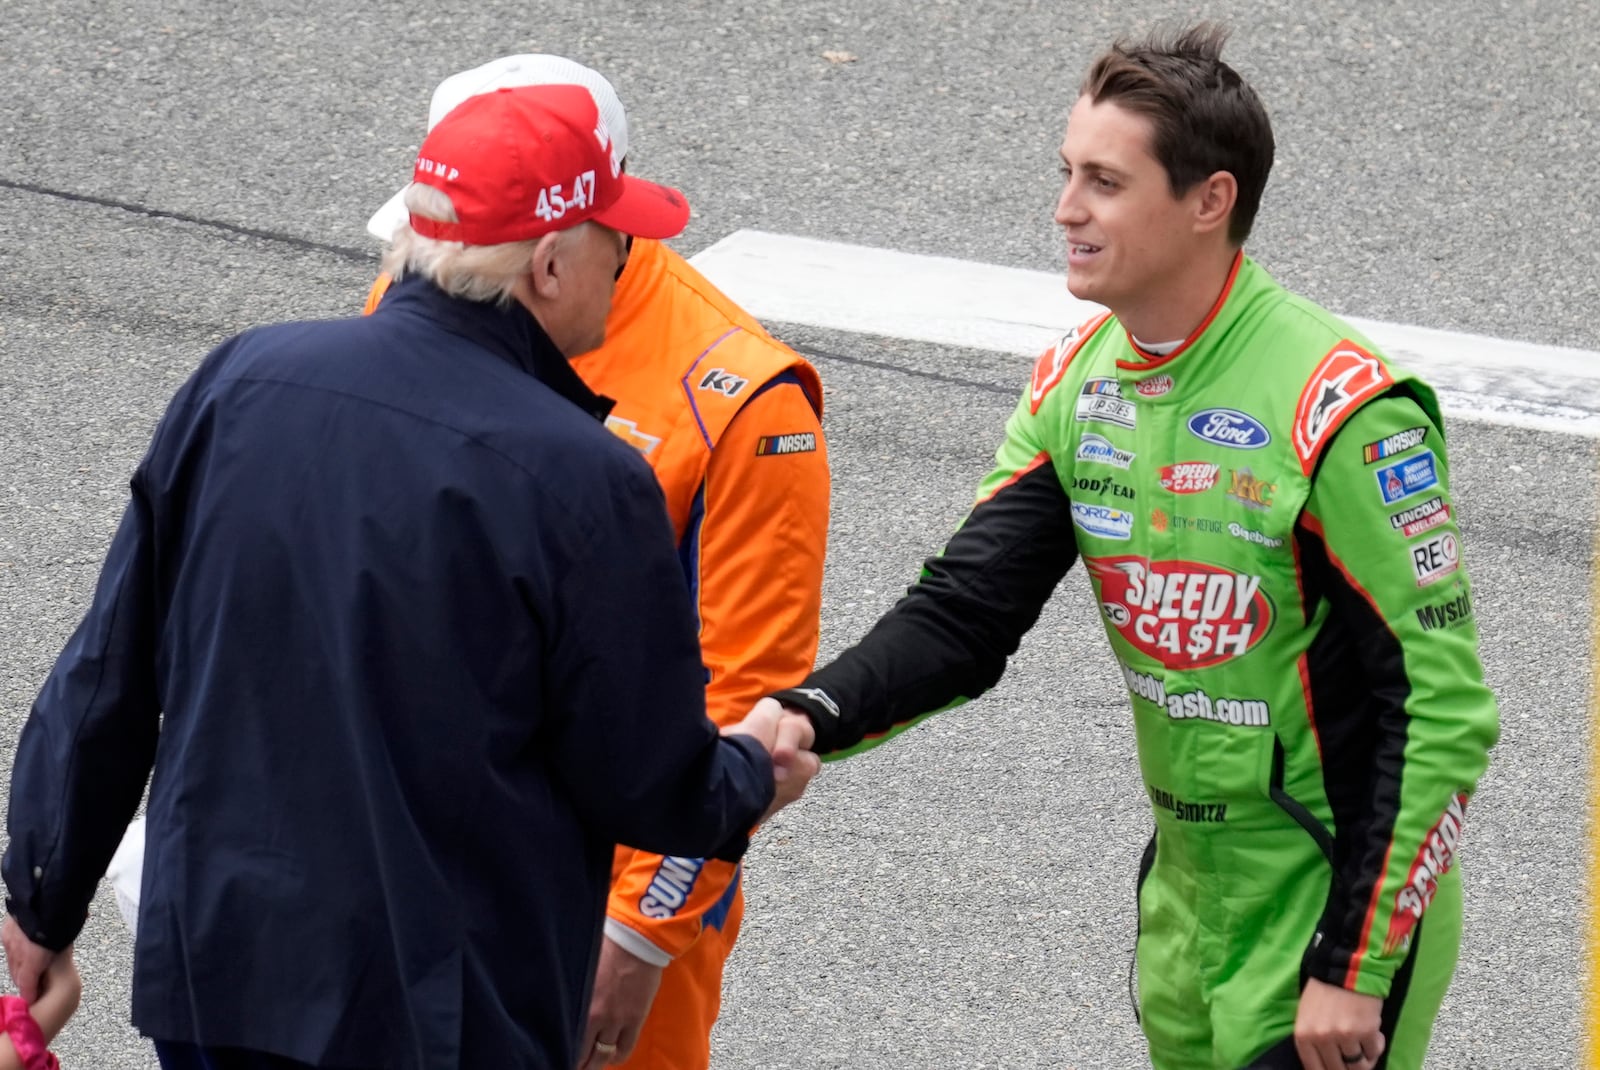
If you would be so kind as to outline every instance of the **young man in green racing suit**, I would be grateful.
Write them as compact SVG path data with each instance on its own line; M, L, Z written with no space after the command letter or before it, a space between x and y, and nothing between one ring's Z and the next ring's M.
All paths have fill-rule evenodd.
M1070 117L1062 155L1066 180L1055 218L1067 231L1070 291L1110 308L1042 354L970 516L908 594L851 650L778 699L810 717L819 754L868 745L990 687L1074 559L1083 559L1131 697L1139 758L1157 829L1140 872L1138 957L1142 1024L1159 1070L1302 1064L1312 1070L1418 1068L1458 953L1463 908L1456 860L1466 805L1498 732L1495 703L1483 680L1438 407L1431 388L1392 366L1341 320L1284 290L1241 251L1272 161L1272 131L1256 94L1219 58L1224 32L1201 25L1169 41L1116 45L1093 65Z

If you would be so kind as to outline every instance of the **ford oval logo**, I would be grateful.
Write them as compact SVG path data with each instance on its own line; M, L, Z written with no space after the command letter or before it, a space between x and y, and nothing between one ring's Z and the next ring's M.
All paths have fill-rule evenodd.
M1249 415L1232 409L1215 408L1202 411L1189 418L1188 427L1192 434L1203 440L1227 447L1243 449L1259 449L1271 443L1271 435L1261 423Z

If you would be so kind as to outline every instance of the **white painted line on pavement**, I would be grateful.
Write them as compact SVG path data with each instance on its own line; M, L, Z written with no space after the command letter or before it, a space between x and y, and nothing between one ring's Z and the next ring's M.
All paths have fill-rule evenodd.
M691 262L732 298L760 319L1033 356L1067 329L1099 311L1099 306L1073 298L1065 289L1064 275L741 229L695 255ZM1447 412L1461 418L1600 438L1600 353L1345 317L1391 359L1423 376L1436 389Z

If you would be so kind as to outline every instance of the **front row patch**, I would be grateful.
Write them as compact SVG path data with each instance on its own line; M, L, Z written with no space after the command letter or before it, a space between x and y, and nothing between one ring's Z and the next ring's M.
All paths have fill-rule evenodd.
M757 456L785 455L812 452L817 449L817 439L815 431L768 436L761 436L758 440L755 452Z

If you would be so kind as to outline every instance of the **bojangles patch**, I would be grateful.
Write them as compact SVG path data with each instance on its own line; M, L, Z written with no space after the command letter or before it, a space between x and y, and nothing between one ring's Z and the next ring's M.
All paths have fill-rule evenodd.
M1320 450L1336 429L1358 406L1360 402L1393 384L1393 377L1383 362L1351 341L1345 340L1335 346L1312 373L1299 398L1292 438L1304 474L1310 475Z

